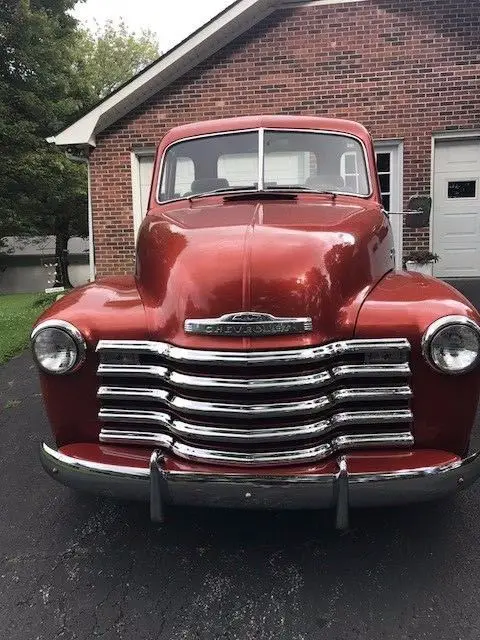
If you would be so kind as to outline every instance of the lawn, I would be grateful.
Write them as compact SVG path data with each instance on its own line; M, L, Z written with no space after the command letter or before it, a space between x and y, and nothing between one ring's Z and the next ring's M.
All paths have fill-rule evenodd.
M2 363L23 350L28 347L30 335L33 323L37 318L46 308L52 304L55 299L55 295L50 295L39 293L31 294L0 295L0 363Z

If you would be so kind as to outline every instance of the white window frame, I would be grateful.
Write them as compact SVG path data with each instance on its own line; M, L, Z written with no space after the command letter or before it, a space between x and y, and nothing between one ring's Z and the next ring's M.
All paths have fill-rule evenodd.
M386 139L384 140L374 140L375 153L385 153L390 152L391 158L390 174L391 176L390 193L396 194L396 197L390 196L390 208L392 213L399 213L403 211L404 188L403 179L404 155L404 144L402 139ZM399 215L392 215L390 219L394 236L395 248L395 265L397 270L403 270L403 216Z
M145 213L142 209L142 204L140 178L140 162L142 157L155 157L155 147L151 146L152 147L144 147L131 151L131 170L132 192L132 208L133 218L134 236L136 242L139 230L145 216Z

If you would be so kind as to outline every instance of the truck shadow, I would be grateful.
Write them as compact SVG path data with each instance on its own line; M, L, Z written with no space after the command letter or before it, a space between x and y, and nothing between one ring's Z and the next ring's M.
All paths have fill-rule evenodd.
M151 523L147 504L113 501L82 495L70 496L72 511L68 518L101 518L103 522L103 533L106 540L119 541L119 530L123 531L121 545L133 553L157 550L180 549L187 554L197 549L214 549L219 559L223 553L229 555L254 553L262 548L267 555L279 550L286 556L294 558L301 548L324 550L331 554L330 561L334 564L336 553L358 559L375 547L375 553L385 557L391 555L393 542L399 556L408 548L409 552L441 550L451 536L456 536L466 516L471 517L471 493L476 489L470 489L465 493L444 501L391 508L352 510L350 514L350 528L345 531L335 530L333 510L276 512L266 511L218 509L168 508L165 524Z
M271 639L276 638L316 640L334 637L368 638L369 620L375 619L389 634L392 615L405 615L408 622L418 609L428 611L439 590L456 593L454 585L471 580L470 550L476 535L480 503L473 489L451 501L410 507L356 511L352 513L351 528L345 532L334 531L332 512L270 512L181 509L171 509L164 526L150 523L147 505L116 502L82 496L74 497L66 490L62 508L66 522L59 524L63 544L75 534L75 540L66 544L74 553L66 558L64 569L67 574L79 571L76 588L91 584L96 593L112 592L114 601L121 600L124 620L144 618L160 638ZM101 601L94 608L102 610L113 604ZM357 635L348 635L352 628Z

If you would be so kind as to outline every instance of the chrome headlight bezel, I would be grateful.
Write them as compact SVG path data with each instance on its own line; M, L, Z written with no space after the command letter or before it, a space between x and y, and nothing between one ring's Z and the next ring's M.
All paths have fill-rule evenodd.
M476 322L465 316L459 316L454 315L441 318L431 324L424 333L421 344L423 356L429 365L437 372L452 376L463 375L472 371L480 364L480 348L475 359L469 366L459 370L454 370L443 368L436 363L432 353L432 346L435 339L442 330L452 326L459 325L463 327L467 327L476 333L480 347L480 327Z
M59 376L67 375L76 372L82 366L85 361L87 353L87 347L85 339L82 334L75 326L68 322L60 320L48 320L36 326L31 335L31 346L32 352L35 362L41 371L50 375ZM40 334L44 331L49 329L56 329L65 333L74 343L76 350L76 358L74 364L67 369L62 371L56 371L48 369L38 360L35 348L35 343Z

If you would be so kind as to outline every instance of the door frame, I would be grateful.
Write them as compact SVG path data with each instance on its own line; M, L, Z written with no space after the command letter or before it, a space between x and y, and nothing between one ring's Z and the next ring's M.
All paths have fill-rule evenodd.
M456 141L472 139L480 139L480 129L471 129L469 130L462 130L438 132L433 134L431 142L431 168L430 191L432 202L429 231L429 250L433 253L435 252L434 245L434 226L436 221L435 208L435 202L434 187L435 185L436 143L446 141Z
M131 172L132 194L132 209L133 219L134 237L136 242L139 230L144 218L144 213L142 210L141 191L140 178L140 164L141 158L149 156L153 158L155 157L155 149L154 145L149 147L143 147L132 150L131 155Z
M394 185L397 195L397 199L391 199L391 208L392 212L403 212L404 188L404 139L384 139L374 140L375 153L388 151L392 152L391 175L392 182L391 187ZM394 235L395 249L395 266L397 270L402 270L403 266L403 215L395 215L390 218Z

